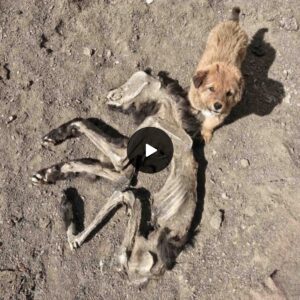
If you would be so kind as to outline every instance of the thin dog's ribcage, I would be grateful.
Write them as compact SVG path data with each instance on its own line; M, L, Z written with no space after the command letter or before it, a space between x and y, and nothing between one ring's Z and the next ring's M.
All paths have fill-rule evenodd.
M183 203L185 202L189 187L186 186L186 179L185 181L182 175L180 176L170 176L167 180L165 184L159 192L154 195L154 199L156 208L157 215L157 219L164 222L166 221L176 214Z

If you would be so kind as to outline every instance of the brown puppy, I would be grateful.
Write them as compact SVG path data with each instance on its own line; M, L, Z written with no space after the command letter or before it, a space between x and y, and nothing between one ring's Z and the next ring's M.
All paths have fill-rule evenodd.
M244 86L244 81L240 70L241 64L245 57L248 41L248 37L244 30L239 26L239 18L240 8L233 8L231 20L225 21L219 24L210 32L205 50L199 63L192 81L188 96L192 107L197 111L201 111L205 118L202 127L201 133L206 143L211 140L213 129L222 124L226 116L228 116L231 110L241 99Z

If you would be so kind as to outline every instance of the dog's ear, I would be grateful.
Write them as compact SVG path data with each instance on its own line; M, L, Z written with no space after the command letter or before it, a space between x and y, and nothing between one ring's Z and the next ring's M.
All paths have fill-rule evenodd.
M199 71L193 76L193 83L196 88L199 88L201 84L202 84L208 73L208 71L201 71L203 70Z

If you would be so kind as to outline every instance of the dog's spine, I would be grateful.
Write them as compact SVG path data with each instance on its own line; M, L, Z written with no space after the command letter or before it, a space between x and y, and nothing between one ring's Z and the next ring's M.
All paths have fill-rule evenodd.
M234 7L232 10L230 20L234 21L239 22L239 16L241 11L239 7Z

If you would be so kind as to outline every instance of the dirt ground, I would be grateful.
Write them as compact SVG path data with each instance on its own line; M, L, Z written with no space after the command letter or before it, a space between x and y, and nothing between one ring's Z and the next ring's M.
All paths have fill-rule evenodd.
M286 299L300 299L300 293L300 98L300 54L300 2L296 0L251 1L208 0L155 0L148 4L143 0L0 0L0 193L0 299ZM231 8L238 4L242 10L241 23L252 39L243 69L246 80L246 90L243 101L233 112L225 125L216 131L211 143L204 148L205 158L199 168L203 187L200 201L205 201L194 242L178 257L176 266L161 278L141 288L131 285L110 267L110 261L121 242L127 220L123 210L118 211L110 222L76 252L70 251L59 213L59 207L62 191L66 188L84 204L84 219L87 226L115 187L105 180L89 180L78 178L47 186L33 187L29 177L36 171L61 160L85 157L97 157L97 150L84 138L71 140L59 146L48 149L41 147L41 137L51 129L75 117L98 117L128 135L134 128L131 118L107 109L103 103L109 90L122 84L134 71L151 67L153 75L165 70L184 87L188 86L193 72L203 50L208 33L215 23L227 17ZM144 176L145 184L155 188L163 174Z

